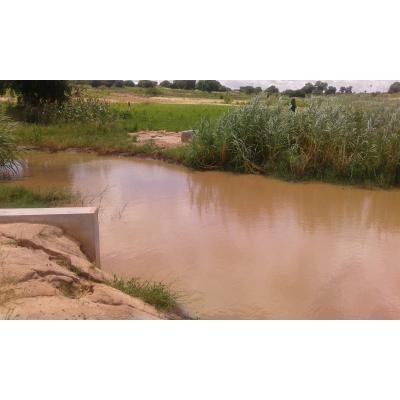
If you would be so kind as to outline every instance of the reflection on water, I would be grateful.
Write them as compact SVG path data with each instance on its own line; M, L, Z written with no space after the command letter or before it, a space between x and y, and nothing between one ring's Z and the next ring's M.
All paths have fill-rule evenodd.
M218 172L193 172L182 167L149 160L97 157L93 155L67 153L49 154L35 153L28 156L28 177L22 181L23 185L45 188L67 187L101 203L101 243L103 268L123 276L137 276L174 282L175 286L189 294L188 309L204 318L400 318L400 191L373 191L322 184L294 184L257 176L237 175Z

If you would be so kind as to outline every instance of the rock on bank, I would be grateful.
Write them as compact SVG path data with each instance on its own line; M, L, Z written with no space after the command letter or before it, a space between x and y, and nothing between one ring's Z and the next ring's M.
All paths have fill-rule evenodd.
M59 228L47 225L37 224L13 223L15 224L0 224L0 319L165 319L170 317L159 312L152 306L138 299L125 294L105 284L110 277L105 275L102 271L93 266L79 248L79 243L69 237Z

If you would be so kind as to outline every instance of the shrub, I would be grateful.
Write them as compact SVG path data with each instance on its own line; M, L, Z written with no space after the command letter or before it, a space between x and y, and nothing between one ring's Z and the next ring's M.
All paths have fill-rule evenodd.
M117 118L118 114L112 110L108 103L99 99L91 97L76 96L71 98L66 102L62 104L52 103L47 103L37 106L24 106L20 105L9 107L8 112L14 117L25 122L46 124L60 122L91 122L96 121L103 122L112 120Z
M160 90L158 88L154 87L148 87L150 88L146 88L144 92L145 96L152 97L156 96L160 94Z

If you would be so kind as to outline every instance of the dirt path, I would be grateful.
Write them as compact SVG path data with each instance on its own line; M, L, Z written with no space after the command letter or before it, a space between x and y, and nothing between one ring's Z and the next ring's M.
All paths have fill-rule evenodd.
M213 104L226 105L223 99L201 98L177 97L151 96L140 96L128 93L113 93L103 98L106 100L113 103L129 103L133 104L144 103L174 104Z

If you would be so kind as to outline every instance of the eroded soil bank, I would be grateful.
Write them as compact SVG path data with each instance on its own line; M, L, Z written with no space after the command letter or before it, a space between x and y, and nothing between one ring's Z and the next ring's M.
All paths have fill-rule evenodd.
M111 278L106 274L93 266L79 248L79 243L69 237L59 228L47 225L14 223L16 224L0 224L0 319L165 319L173 316L158 312L155 308L139 299L129 296L105 284Z

